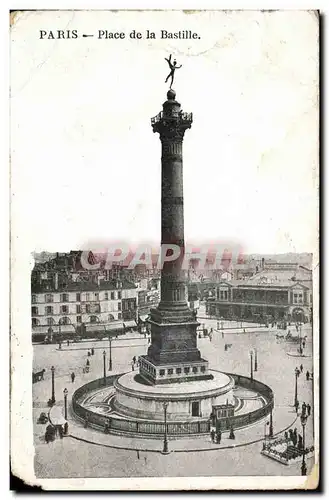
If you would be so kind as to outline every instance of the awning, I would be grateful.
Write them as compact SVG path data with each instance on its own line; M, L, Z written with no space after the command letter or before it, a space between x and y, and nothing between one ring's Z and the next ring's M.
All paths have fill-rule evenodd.
M124 323L124 327L127 328L136 328L137 326L136 322L135 320L131 320L129 321L125 321Z
M115 321L117 322L112 322L105 325L105 327L106 331L110 331L123 329L124 327L123 322L119 322Z
M146 315L141 315L139 316L140 320L144 322L148 319L149 315L148 314Z
M86 323L85 326L86 332L105 332L104 325L100 323Z

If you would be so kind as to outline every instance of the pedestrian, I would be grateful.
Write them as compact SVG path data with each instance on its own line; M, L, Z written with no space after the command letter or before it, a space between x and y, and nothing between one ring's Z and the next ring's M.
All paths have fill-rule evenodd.
M214 442L215 442L215 430L213 429L211 429L210 435L211 437L211 441Z
M234 431L232 425L230 429L229 439L233 439L234 441L235 437Z
M288 433L287 431L284 432L285 439L287 442L289 438Z
M61 424L59 427L58 425L58 430L60 439L63 439L64 433L63 427Z
M300 371L302 374L303 370L303 366L301 363L300 367Z
M216 435L216 443L219 444L221 443L221 438L222 434L220 429L218 429Z
M139 450L136 450L137 454L137 458L140 459L140 457Z
M88 358L87 360L86 362L86 366L90 367L88 366L90 366L90 362Z
M295 426L293 433L293 442L294 446L296 446L298 438L297 428Z
M134 365L133 360L131 364L132 368L132 371L134 371Z
M75 374L73 371L71 374L71 380L73 384L75 379Z
M136 364L136 356L133 356L133 363Z
M68 339L67 341L67 345L68 347L70 343Z
M64 425L64 435L68 435L68 422L66 421Z
M59 342L59 350L61 350L62 346L61 342Z
M297 446L299 450L303 450L303 439L301 435L299 433L298 438L298 446Z
M94 348L92 348L91 351L91 355L94 355L95 353Z
M305 349L306 341L305 343L305 339L302 343L303 349Z
M308 370L306 373L306 379L308 382L310 378L310 374Z
M302 407L302 415L303 417L306 413L307 407L305 402L303 402Z
M91 353L88 349L88 357L91 356Z
M311 405L309 404L307 404L307 413L309 417L311 414Z
M299 401L297 400L295 405L296 411L296 413L298 413L299 405Z

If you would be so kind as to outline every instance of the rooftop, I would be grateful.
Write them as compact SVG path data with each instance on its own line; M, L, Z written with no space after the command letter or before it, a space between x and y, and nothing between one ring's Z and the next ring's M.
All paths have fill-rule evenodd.
M45 282L38 284L33 283L31 286L32 293L52 293L69 292L108 291L114 290L133 289L137 288L135 284L126 280L120 281L120 286L117 286L115 282L109 281L101 280L99 284L94 282L87 281L75 282L69 282L65 284L59 284L58 289L55 289L53 285L50 286L49 282Z

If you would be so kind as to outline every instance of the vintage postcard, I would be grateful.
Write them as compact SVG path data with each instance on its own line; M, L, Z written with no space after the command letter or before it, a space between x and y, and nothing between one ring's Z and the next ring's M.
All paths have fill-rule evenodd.
M50 490L173 490L316 489L319 481L319 283L318 231L319 111L319 13L315 11L160 11L39 10L11 12L11 401L11 472L26 483Z

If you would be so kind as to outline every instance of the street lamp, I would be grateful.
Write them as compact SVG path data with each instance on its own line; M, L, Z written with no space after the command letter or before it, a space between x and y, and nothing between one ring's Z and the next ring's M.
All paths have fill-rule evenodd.
M64 417L66 421L67 419L67 401L68 391L66 387L63 392L64 394Z
M109 371L112 371L112 340L109 334L109 367Z
M103 354L103 371L104 385L106 385L106 353L104 349Z
M301 474L302 476L306 476L307 474L307 469L305 459L305 427L307 422L307 418L308 418L306 414L302 412L301 417L300 416L303 432L303 459L301 469Z
M51 374L52 380L52 394L51 401L53 405L56 402L55 397L55 379L54 381L55 375L55 369L53 365L51 368L51 370L52 376Z
M255 372L258 371L258 355L257 348L255 348L254 351L255 351L255 355L254 370Z
M273 438L273 408L271 408L270 416L269 429L269 438Z
M167 429L167 412L168 402L164 401L166 402L163 402L164 416L164 427L165 425L164 436L163 449L162 453L164 454L168 454L169 452L168 448Z
M300 372L298 368L296 366L295 371L295 391L294 404L295 408L297 408L298 400L298 393L297 380L299 376Z
M253 380L253 352L251 349L250 354L250 376L252 382Z

